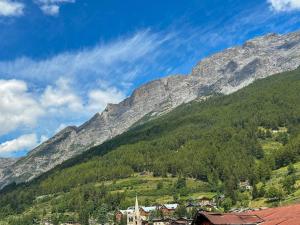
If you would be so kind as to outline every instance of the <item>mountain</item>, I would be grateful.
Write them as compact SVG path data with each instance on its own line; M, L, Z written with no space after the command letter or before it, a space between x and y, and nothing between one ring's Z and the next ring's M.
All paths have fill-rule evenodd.
M75 156L120 134L127 130L146 115L151 115L162 114L171 110L180 105L191 101L200 97L206 97L216 92L226 94L236 91L258 79L266 77L277 73L296 69L300 64L300 32L296 32L284 35L271 34L248 41L244 45L231 48L204 59L195 66L190 75L180 75L172 76L153 81L146 84L135 90L131 96L118 104L109 104L102 113L98 113L86 123L79 127L68 127L63 130L50 139L34 149L25 157L3 170L0 180L0 188L12 182L21 182L28 181L49 170L68 159Z
M137 126L59 165L30 182L8 186L0 191L0 223L4 220L11 221L7 224L33 224L17 222L20 215L31 222L30 214L37 221L57 217L63 222L77 222L81 216L87 214L97 218L102 211L106 216L118 209L125 209L133 204L137 194L142 205L149 205L159 203L172 203L178 199L184 204L200 196L213 196L217 193L225 194L226 200L220 207L246 207L251 203L259 204L249 207L256 207L282 203L283 204L299 201L300 194L296 186L299 182L300 164L300 69L257 80L243 89L228 95L213 95L205 101L195 100L180 106L168 113ZM248 181L255 188L252 193L239 188L240 181ZM268 202L269 197L280 195L278 202ZM284 189L285 196L281 195Z

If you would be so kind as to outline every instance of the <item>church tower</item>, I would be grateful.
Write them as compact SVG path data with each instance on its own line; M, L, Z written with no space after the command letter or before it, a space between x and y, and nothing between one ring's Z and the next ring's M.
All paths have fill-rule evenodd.
M138 203L138 200L136 196L136 200L134 212L134 225L142 225L142 220L140 215L140 211Z

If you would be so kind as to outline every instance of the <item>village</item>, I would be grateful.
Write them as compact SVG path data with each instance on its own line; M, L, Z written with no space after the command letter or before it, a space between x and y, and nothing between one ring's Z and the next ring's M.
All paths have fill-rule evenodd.
M261 224L267 220L263 219L264 211L271 210L266 207L254 208L244 207L246 208L232 208L225 214L219 205L226 197L222 195L216 195L212 197L200 196L185 202L175 202L143 206L139 204L138 196L135 197L135 205L131 206L126 209L120 209L110 213L111 220L105 223L107 225L171 225L220 225L222 224L235 225L252 224L250 225ZM252 191L253 187L249 184L249 180L239 182L240 189L246 191ZM79 222L66 222L58 225L81 225ZM99 225L101 224L90 218L88 223L91 225ZM43 225L55 225L50 221L44 221ZM300 210L300 205L297 206L291 210ZM273 210L281 210L281 208L270 209ZM273 225L273 223L266 223L269 225ZM254 223L247 223L251 221Z
M189 203L185 206L181 206L177 203L169 204L165 204L153 206L139 206L138 202L138 198L136 198L136 202L134 207L130 207L125 210L118 210L115 215L115 221L120 224L135 225L147 224L160 225L167 225L171 224L176 225L176 224L187 225L192 223L192 219L196 212L201 208L207 211L212 211L216 209L216 205L215 200L206 197L202 197L193 203Z
M121 210L116 213L116 222L121 224L122 219L128 225L202 225L274 225L300 225L300 204L271 208L264 207L255 209L246 209L243 211L237 211L233 210L227 213L213 212L216 207L214 201L206 198L200 199L201 203L194 205L187 205L185 209L193 215L189 218L185 217L175 218L174 215L179 206L178 204L165 204L160 206L140 207L139 206L137 197L135 206L126 210ZM152 214L154 212L158 212L158 214ZM150 216L154 215L154 217Z

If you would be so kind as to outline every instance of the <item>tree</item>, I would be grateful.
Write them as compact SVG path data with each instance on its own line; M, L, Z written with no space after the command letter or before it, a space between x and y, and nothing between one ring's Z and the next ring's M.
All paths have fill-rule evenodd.
M280 132L276 138L276 142L277 141L283 144L284 145L286 145L288 142L289 138L287 133L285 132Z
M284 199L284 193L283 189L279 186L272 186L268 188L266 192L266 196L269 200L270 201L280 201Z
M179 205L176 210L175 213L176 216L180 218L181 217L186 217L188 214L185 206L183 205Z
M58 214L53 214L51 218L51 220L53 224L54 225L59 225L60 223L60 218Z
M226 198L222 201L221 206L224 210L225 212L226 210L226 212L230 210L233 204L232 200L230 200L232 199L228 197Z
M186 187L186 178L184 177L179 177L177 181L175 186L177 190L178 189L181 189Z
M81 207L79 213L79 221L81 224L82 225L89 225L89 214L87 210L83 207Z
M288 194L289 192L289 194L293 192L295 188L296 179L295 175L291 174L293 175L289 175L285 177L282 181L282 185L284 189L285 189Z
M102 204L98 211L98 221L100 224L104 224L108 222L108 217L107 219L108 212L108 208L106 204Z
M238 199L237 199L241 207L245 207L244 208L249 206L250 201L250 197L248 192L241 192L239 193L238 194Z
M272 138L272 132L268 129L267 129L265 134L266 138Z
M296 170L293 164L292 163L290 164L289 165L287 169L288 172L286 173L289 175L295 174Z
M163 182L161 181L159 181L157 185L156 189L159 190L163 188Z
M260 197L259 194L259 192L257 187L254 183L252 193L252 198L255 199L259 197Z
M158 218L159 219L163 219L164 217L164 216L161 210L154 210L150 212L149 219L151 222L153 219L157 219Z

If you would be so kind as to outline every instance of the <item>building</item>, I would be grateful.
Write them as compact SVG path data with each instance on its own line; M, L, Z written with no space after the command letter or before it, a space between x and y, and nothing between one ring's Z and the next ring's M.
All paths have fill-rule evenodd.
M149 219L151 212L156 211L158 211L166 217L169 217L173 215L178 207L178 204L167 204L156 206L148 206L150 207L139 206L138 201L136 197L136 202L134 207L130 207L126 210L118 210L115 214L115 218L117 222L121 222L126 216L127 218L127 225L140 225L140 223L145 224ZM162 225L163 221L157 221L158 225ZM164 224L168 224L165 221L164 222Z
M163 205L158 209L164 214L162 215L169 216L175 213L176 209L178 208L178 204L165 204Z
M173 218L166 218L164 219L154 219L151 221L153 225L190 225L192 222L193 221L186 218L181 218L177 219Z
M172 225L190 225L192 222L192 220L185 218L181 218L177 219L171 219L169 224Z
M140 206L140 214L143 220L147 220L148 219L150 214L151 214L151 212L158 210L159 207L154 206L146 207L142 206L141 208Z
M241 213L228 213L224 214L218 213L198 212L193 221L192 225L252 225L300 225L300 204L295 205L287 206L284 207L272 208Z
M203 197L201 197L195 200L190 200L190 201L186 206L187 211L190 212L194 212L195 210L212 211L216 208L216 204L213 198Z
M245 180L247 181L242 181L239 183L239 187L241 190L248 191L252 190L252 186L250 184L249 180Z
M152 222L153 225L170 225L170 220L168 219L153 219Z
M122 222L120 221L126 217L127 219L128 217L128 215L133 215L134 210L129 208L130 209L124 210L118 210L115 214L115 218L117 222Z
M213 199L211 198L206 197L202 197L198 199L197 198L197 203L198 201L199 205L204 207L209 205L213 205L214 203Z
M283 207L275 208L270 208L262 210L249 212L249 214L254 215L256 215L260 217L264 220L264 224L263 222L262 225L278 225L276 224L285 225L299 225L300 223L300 204L295 204L297 205L292 205Z
M140 209L138 204L138 200L136 196L136 201L135 205L134 210L127 211L127 225L142 225L142 218L140 214Z
M225 214L217 213L199 212L193 222L192 225L255 225L264 222L261 218L256 215L240 214L235 214L231 213Z

